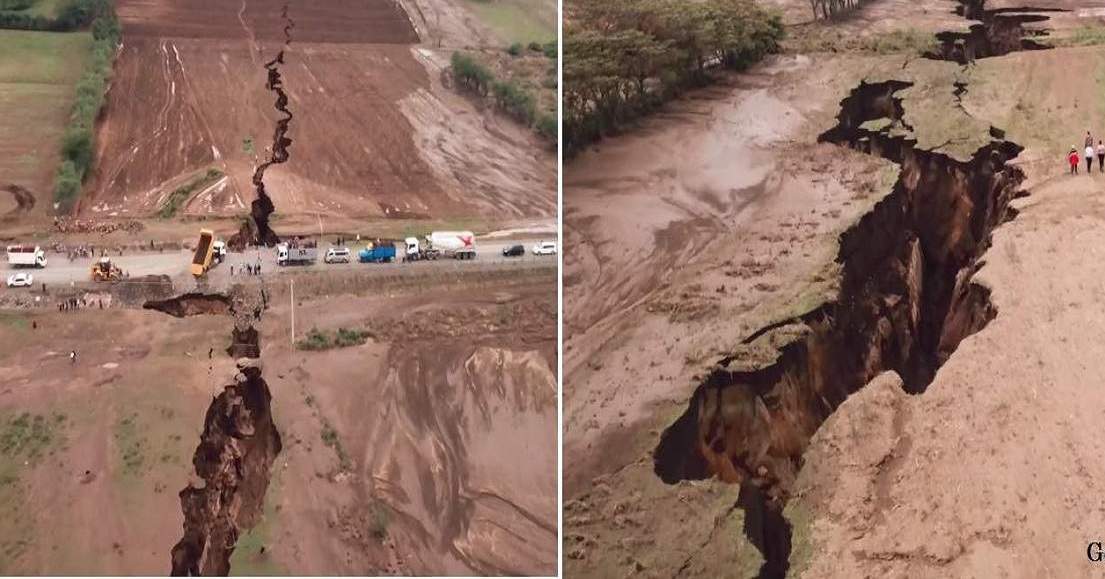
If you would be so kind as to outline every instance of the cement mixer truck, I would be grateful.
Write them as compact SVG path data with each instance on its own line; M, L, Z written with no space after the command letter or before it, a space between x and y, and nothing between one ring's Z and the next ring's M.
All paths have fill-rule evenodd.
M448 231L444 232L433 232L422 241L415 237L409 237L405 239L406 251L405 261L435 260L441 257L459 259L459 260L472 259L476 258L475 235L469 231Z

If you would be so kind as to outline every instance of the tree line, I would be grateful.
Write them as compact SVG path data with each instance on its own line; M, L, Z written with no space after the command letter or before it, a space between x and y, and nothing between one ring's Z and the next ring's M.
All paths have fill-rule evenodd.
M528 127L532 127L543 137L555 141L556 137L557 121L555 115L538 113L534 95L512 80L497 80L491 70L471 56L455 51L451 58L451 70L454 81L461 90L483 97L491 96L495 107L508 116Z
M103 10L104 5L109 4L108 0L64 0L60 5L55 17L33 14L26 11L41 0L0 0L0 29L10 29L61 32L78 30L91 24Z
M710 69L718 67L741 70L777 50L784 33L781 17L777 13L760 8L751 0L705 0L699 3L680 0L579 0L566 20L563 44L563 134L566 152L572 153L631 120L645 114L689 88L711 83Z
M864 0L809 0L814 19L818 18L829 19L841 14L859 7L864 3Z
M80 0L91 8L91 30L93 41L87 68L76 85L76 97L62 141L62 160L56 176L54 195L60 213L69 212L79 195L83 182L94 163L95 146L94 141L95 122L103 105L115 58L121 37L121 32L111 0Z

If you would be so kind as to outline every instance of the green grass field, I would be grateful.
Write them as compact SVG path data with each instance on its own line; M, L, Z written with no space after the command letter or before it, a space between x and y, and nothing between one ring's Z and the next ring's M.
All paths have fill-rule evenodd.
M75 95L75 85L84 69L92 40L89 33L58 33L0 30L0 104L0 109L6 112L0 118L0 178L5 183L16 183L29 189L38 197L40 209L52 196L52 185L59 155L58 148Z
M545 0L467 0L466 4L484 24L491 28L505 44L518 43L527 44L534 41L542 43L556 39L556 3Z
M62 0L31 0L29 7L13 11L16 12L26 14L33 16L42 16L52 18L57 16ZM0 0L0 7L4 6L4 2ZM20 1L13 4L22 4ZM12 2L7 5L11 6Z

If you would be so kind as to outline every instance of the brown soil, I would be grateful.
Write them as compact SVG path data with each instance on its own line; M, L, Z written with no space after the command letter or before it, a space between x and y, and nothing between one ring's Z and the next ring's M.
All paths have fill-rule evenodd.
M293 43L286 50L280 72L295 118L286 137L294 141L289 162L269 170L264 181L279 215L388 216L390 207L411 215L444 217L492 215L500 219L551 215L555 207L555 162L531 134L519 130L499 131L466 101L454 97L440 87L438 63L449 57L416 46L418 39L400 6L387 0L368 2L288 3L288 15L295 23ZM237 4L194 2L168 9L143 2L123 2L119 10L125 38L99 134L99 164L79 211L84 214L151 214L188 176L212 166L229 177L191 195L184 206L185 214L242 214L253 200L252 175L269 154L270 136L279 114L272 108L273 96L267 89L264 63L274 58L284 42L281 1Z
M224 570L224 537L235 546L228 565L234 574L554 574L556 569L556 295L550 272L534 272L507 279L454 274L433 283L380 284L367 291L338 283L316 297L296 284L298 337L313 326L332 332L339 327L366 329L372 337L364 345L318 352L297 350L289 345L289 296L285 287L267 287L269 306L253 335L224 315L202 315L216 299L178 299L182 319L153 311L119 308L63 313L50 309L0 312L0 368L8 379L0 392L0 429L18 412L67 416L41 458L5 457L0 468L15 478L0 490L2 570L12 573L164 574L170 571L170 553L186 528L186 545L207 544L191 571ZM271 399L271 417L283 448L277 453L255 402L253 368L262 368ZM259 345L260 363L239 369L225 350L231 342ZM209 491L185 493L187 525L176 492L186 486ZM212 502L209 492L229 492L233 500ZM233 401L242 395L251 420L238 410ZM212 443L225 450L214 460L207 451ZM267 487L256 482L272 462ZM79 351L76 365L67 360L70 349Z
M1059 159L1090 128L1097 136L1105 111L1081 96L1099 91L1100 77L1072 77L1062 71L1073 62L1098 71L1099 47L1032 50L999 30L986 30L969 67L921 61L916 53L813 55L817 69L801 68L802 54L779 59L738 78L735 89L702 91L625 137L613 139L566 168L566 230L577 239L566 256L566 573L570 576L706 576L813 577L1082 576L1088 573L1084 547L1095 535L1092 446L1071 442L1080 426L1098 421L1074 391L1094 369L1095 345L1074 341L1096 317L1082 295L1097 274L1076 261L1094 242L1099 176L1066 177ZM799 149L797 168L782 180L799 180L820 152L817 136L838 124L824 114L831 110L848 129L823 135L870 157L841 156L824 181L871 193L874 199L849 216L829 195L810 202L819 230L848 232L819 238L833 251L816 254L800 236L772 252L770 241L793 230L793 221L771 215L788 197L758 195L751 219L714 210L721 222L706 235L677 237L684 253L672 258L652 220L625 221L613 207L690 207L687 185L747 159L751 167L727 180L786 169L783 159ZM754 100L776 99L793 107L770 123L728 123L732 109ZM1047 12L1030 20L1064 37L1099 17ZM889 180L843 182L844 168L859 168L872 157L895 163ZM1050 364L1051 341L1088 354L1061 366ZM879 25L883 32L914 24L890 14ZM727 233L732 224L767 230L760 237ZM734 283L719 284L709 273L728 266ZM754 144L717 162L708 153ZM681 536L664 534L675 511ZM863 22L882 9L875 3L857 16ZM687 159L651 153L692 150ZM763 140L763 125L780 136Z

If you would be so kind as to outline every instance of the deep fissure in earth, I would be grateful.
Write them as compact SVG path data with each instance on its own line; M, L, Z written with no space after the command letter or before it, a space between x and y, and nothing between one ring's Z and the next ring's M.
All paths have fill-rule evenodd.
M270 480L272 464L282 449L282 442L271 413L271 394L261 372L259 337L255 324L260 321L266 300L263 287L259 292L259 301L249 299L244 289L238 287L230 295L193 292L165 300L147 301L143 307L178 317L206 315L230 315L234 321L228 354L237 359L234 378L212 402L206 413L203 431L192 461L198 481L190 481L179 494L184 519L183 536L171 551L171 575L229 575L230 561L241 533L255 526L263 513L263 503ZM213 347L208 353L209 359L214 357Z
M760 577L784 577L789 566L790 528L782 514L811 436L848 396L885 370L897 371L910 393L921 393L964 338L978 331L997 315L987 288L971 281L996 227L1016 215L1009 202L1025 193L1018 188L1025 178L1022 170L1006 163L1018 156L1022 148L997 136L1003 133L991 130L991 141L977 150L968 161L917 148L896 93L912 84L894 80L875 84L862 83L842 101L837 125L819 138L887 159L900 165L900 175L891 192L840 238L841 283L837 299L795 320L788 330L800 330L798 336L780 349L773 364L755 369L740 368L733 358L722 359L697 388L685 413L664 432L654 454L655 473L666 483L715 477L742 486L739 505L746 513L746 535L765 557ZM886 118L880 130L863 129L864 122Z
M264 65L267 72L267 89L276 95L275 108L281 115L276 124L269 159L257 167L252 177L252 182L256 191L256 197L251 204L251 212L252 226L248 220L239 232L229 240L228 245L233 249L240 250L249 242L272 247L280 242L279 237L271 227L270 218L275 211L275 206L267 191L264 179L266 171L273 165L286 163L290 157L289 149L293 141L287 135L290 124L294 116L288 107L289 99L284 87L280 67L284 64L285 52L292 42L292 31L295 25L294 20L289 17L288 5L284 4L281 17L286 21L283 31L285 37L284 46L273 59Z
M949 31L939 32L936 36L939 43L937 50L926 52L924 56L931 59L952 61L965 65L977 59L999 56L1018 51L1048 49L1052 47L1032 39L1047 35L1047 30L1042 28L1026 28L1027 24L1043 22L1050 19L1043 13L1052 12L1062 12L1066 10L1029 7L986 10L984 0L959 0L955 13L967 19L980 22L970 26L967 32Z

